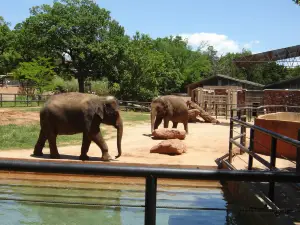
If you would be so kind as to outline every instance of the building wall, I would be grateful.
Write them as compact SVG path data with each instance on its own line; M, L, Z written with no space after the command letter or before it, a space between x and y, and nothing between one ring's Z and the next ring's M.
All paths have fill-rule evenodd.
M300 90L264 90L263 103L265 105L300 105Z

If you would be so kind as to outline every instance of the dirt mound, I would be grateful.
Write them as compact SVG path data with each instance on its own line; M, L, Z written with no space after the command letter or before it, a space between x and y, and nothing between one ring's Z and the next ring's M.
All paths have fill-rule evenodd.
M39 112L35 112L17 111L9 109L0 109L0 125L17 124L15 125L27 124L38 123L40 118L39 117Z

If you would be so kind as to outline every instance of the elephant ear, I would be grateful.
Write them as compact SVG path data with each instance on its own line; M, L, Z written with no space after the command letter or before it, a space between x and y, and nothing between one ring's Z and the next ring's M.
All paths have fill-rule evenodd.
M169 100L168 99L164 99L164 104L165 112L169 112L170 115L173 114L173 107Z
M101 119L102 121L104 117L104 104L100 105L102 104L98 105L97 105L95 110L95 114L99 116Z

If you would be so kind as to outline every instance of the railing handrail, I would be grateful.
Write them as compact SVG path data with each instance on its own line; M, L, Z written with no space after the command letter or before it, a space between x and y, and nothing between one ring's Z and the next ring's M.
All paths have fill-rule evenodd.
M242 121L235 117L231 118L231 120L235 122L248 128L252 128L253 129L264 133L270 135L270 136L282 141L283 141L292 145L298 148L300 147L300 141L296 140L291 138L266 129L256 125L250 124L246 122Z
M48 173L56 173L93 175L116 176L139 177L146 177L151 176L157 178L171 178L180 179L203 180L213 180L217 181L222 180L238 181L269 182L269 181L276 182L299 182L300 178L300 174L289 172L267 171L242 171L220 170L185 169L181 168L150 167L125 166L121 166L93 164L61 163L59 162L34 162L18 160L0 160L0 170L29 172Z

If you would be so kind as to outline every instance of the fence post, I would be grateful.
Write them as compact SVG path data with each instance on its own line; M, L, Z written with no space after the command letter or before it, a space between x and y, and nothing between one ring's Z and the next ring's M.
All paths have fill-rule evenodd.
M231 140L233 137L233 123L232 119L233 115L233 111L231 108L230 117L231 117L230 120L230 128L229 143L229 163L232 163L232 144Z
M296 164L296 172L299 173L300 173L300 147L298 148L297 149ZM298 141L300 141L300 128L298 131Z
M241 136L240 139L240 143L242 146L246 146L246 128L245 126L241 125L240 132L240 134L244 134L245 136ZM242 115L241 116L241 111L239 111L239 119L244 122L246 122L246 115ZM240 154L244 154L244 152L241 148L240 150ZM243 110L243 114L245 113L245 110Z
M147 225L155 225L156 223L156 204L157 182L157 178L151 175L146 177L146 181L145 198L145 211L144 224Z
M216 118L217 120L218 112L218 104L215 104L215 112Z
M272 136L271 143L271 151L270 160L271 168L269 169L273 170L273 166L274 168L276 164L276 153L277 143L277 139L273 137ZM274 201L274 196L275 182L270 182L269 185L269 199L272 201Z
M249 147L249 151L253 152L254 150L254 130L252 127L250 130L250 140ZM252 157L249 153L248 168L248 170L252 170L253 162L253 155Z
M1 99L0 97L1 100L0 104L1 102L1 107L3 107L2 100L3 102L3 95L1 93L0 95Z
M28 93L26 96L26 102L28 108Z
M16 100L17 96L18 95L14 94L14 105L16 108Z
M228 106L229 105L225 104L225 117L227 121L228 115Z

